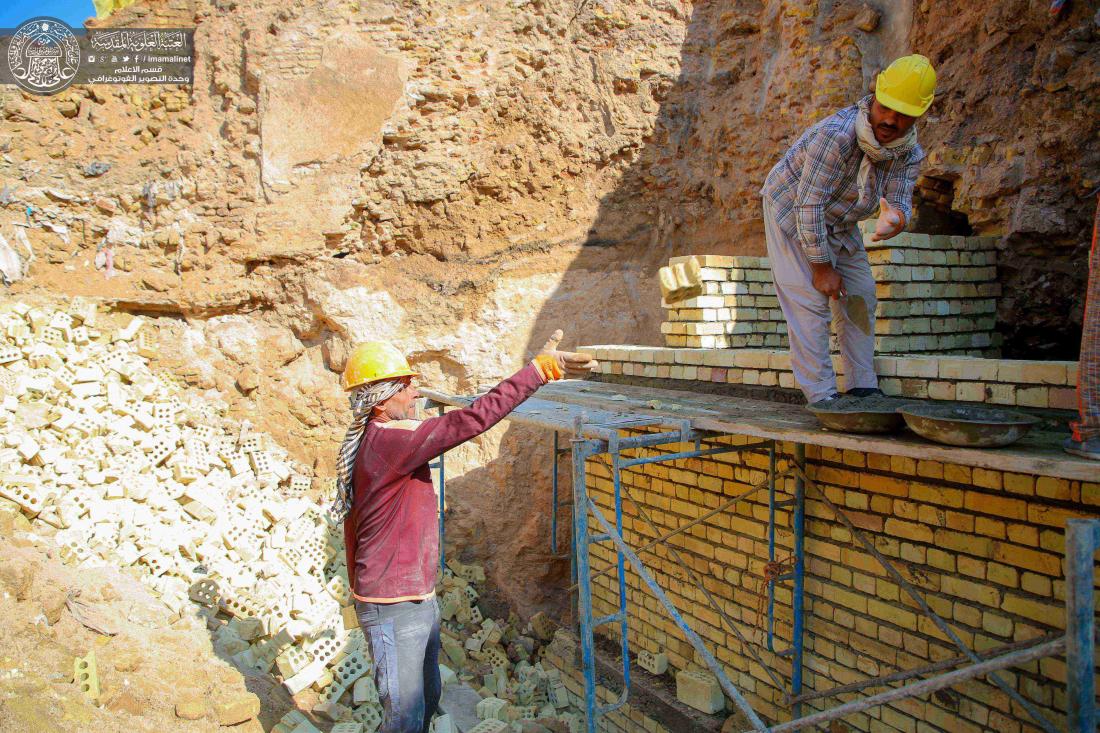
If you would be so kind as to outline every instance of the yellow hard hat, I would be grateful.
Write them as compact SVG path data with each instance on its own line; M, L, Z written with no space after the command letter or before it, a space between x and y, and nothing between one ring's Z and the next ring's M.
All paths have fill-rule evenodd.
M356 346L348 358L342 377L342 387L346 391L367 383L404 376L418 376L418 373L412 370L405 357L398 349L388 342L365 342Z
M875 98L881 104L904 115L918 117L924 114L933 101L936 82L936 73L927 57L917 54L897 58L882 72L876 77Z

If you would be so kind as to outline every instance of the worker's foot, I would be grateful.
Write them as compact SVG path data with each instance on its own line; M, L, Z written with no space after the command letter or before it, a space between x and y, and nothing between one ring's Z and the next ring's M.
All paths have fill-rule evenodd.
M808 404L807 407L814 409L827 409L836 405L841 398L840 393L833 393L832 395L817 401Z
M860 398L867 397L884 396L884 393L879 388L875 387L876 388L854 388L849 390L844 393L847 396Z
M1071 436L1064 441L1063 446L1064 451L1070 454L1094 460L1100 461L1100 438L1092 438L1081 441L1074 440Z

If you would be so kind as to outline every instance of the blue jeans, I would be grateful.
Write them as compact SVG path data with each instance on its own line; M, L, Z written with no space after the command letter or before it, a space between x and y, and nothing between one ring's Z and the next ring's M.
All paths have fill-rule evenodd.
M435 597L422 601L408 601L390 604L380 604L355 601L358 620L369 646L374 665L374 678L384 710L384 719L378 733L427 733L433 715L437 709L442 687L438 664L440 645L440 614L437 602Z

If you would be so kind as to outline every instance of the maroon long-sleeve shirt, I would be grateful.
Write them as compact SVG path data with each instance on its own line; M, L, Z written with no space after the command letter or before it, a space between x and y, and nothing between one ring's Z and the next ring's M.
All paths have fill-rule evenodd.
M538 389L545 381L537 365L529 364L465 408L423 421L407 420L367 423L353 472L354 500L344 526L347 561L354 596L363 601L387 603L426 598L433 594L439 558L437 501L427 463L446 451L488 430Z

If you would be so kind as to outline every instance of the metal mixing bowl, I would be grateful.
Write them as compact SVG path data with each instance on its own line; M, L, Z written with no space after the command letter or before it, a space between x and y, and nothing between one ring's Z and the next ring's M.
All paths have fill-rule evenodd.
M926 439L949 445L965 447L1002 447L1020 440L1039 419L1026 414L1007 410L972 406L928 404L909 404L898 410L911 430Z

